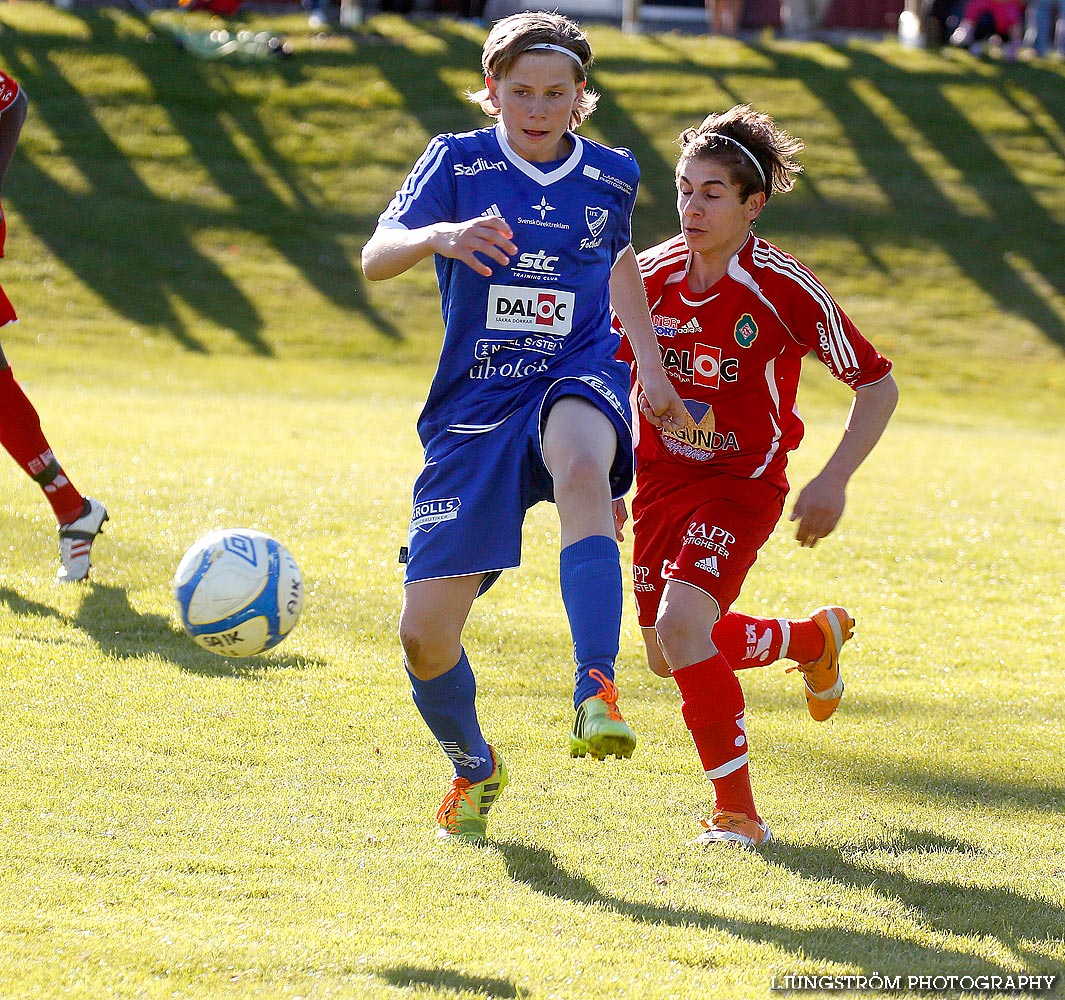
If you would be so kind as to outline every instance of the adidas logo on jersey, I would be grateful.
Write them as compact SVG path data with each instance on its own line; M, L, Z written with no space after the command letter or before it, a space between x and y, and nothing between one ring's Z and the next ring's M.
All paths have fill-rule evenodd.
M677 335L683 334L701 333L703 328L696 317L694 317L677 329Z

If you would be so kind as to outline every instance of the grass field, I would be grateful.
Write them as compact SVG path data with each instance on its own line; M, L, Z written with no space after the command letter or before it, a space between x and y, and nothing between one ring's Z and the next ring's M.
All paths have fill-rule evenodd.
M896 360L903 401L885 440L853 486L843 526L815 551L799 550L783 526L766 547L739 605L757 613L798 615L823 602L846 602L860 623L846 654L847 696L830 723L812 723L794 679L777 667L744 675L756 792L778 840L758 854L687 848L710 801L671 686L645 670L632 611L627 607L618 683L641 743L632 762L598 764L567 759L572 663L558 587L555 512L538 507L526 526L526 561L473 610L468 643L479 679L481 720L513 771L482 850L438 845L430 834L449 771L412 707L394 639L410 484L421 463L413 426L437 356L439 308L429 267L373 288L357 272L358 247L430 134L479 124L461 91L475 85L480 36L466 25L379 18L358 34L315 40L297 15L268 22L291 35L295 58L268 66L197 62L119 9L67 13L22 0L0 6L0 66L23 80L33 107L5 194L10 236L0 278L22 317L2 343L72 478L112 510L91 586L55 587L54 525L36 487L7 462L0 494L0 998L151 998L755 998L781 995L785 976L875 976L891 996L1011 995L989 977L1057 976L1047 995L1065 995L1065 735L1061 649L1065 620L1065 66L1048 62L1009 66L867 42L830 46L593 31L602 104L588 132L634 149L644 169L636 239L649 245L672 231L671 144L680 127L738 99L765 107L810 145L801 187L771 205L760 231L813 264L869 336ZM240 662L201 652L176 627L169 582L182 551L206 529L238 522L276 533L301 561L308 593L303 621L272 654ZM813 369L802 399L809 435L791 467L802 484L836 445L848 395ZM959 977L928 989L908 977Z

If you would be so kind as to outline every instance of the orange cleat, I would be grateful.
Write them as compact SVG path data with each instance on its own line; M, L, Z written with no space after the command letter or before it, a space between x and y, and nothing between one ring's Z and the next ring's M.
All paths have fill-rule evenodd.
M818 608L810 617L817 625L826 639L824 651L818 659L789 667L786 672L800 671L804 677L807 706L810 714L815 721L825 721L833 714L840 702L844 689L839 669L839 654L845 642L851 638L855 621L844 608L833 606Z
M692 842L693 845L706 846L719 843L750 849L769 843L773 839L771 831L765 822L759 819L752 819L743 813L721 811L714 814L710 821L701 820L705 831Z

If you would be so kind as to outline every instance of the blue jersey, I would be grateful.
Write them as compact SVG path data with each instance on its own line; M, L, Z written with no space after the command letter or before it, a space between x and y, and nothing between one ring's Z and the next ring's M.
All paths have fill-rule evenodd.
M518 250L507 267L486 259L494 274L486 278L458 260L435 257L445 331L439 364L417 428L424 446L440 433L477 434L491 429L559 378L600 370L611 364L620 342L610 323L609 280L612 266L631 241L631 216L639 181L639 169L631 153L568 134L575 147L564 161L540 165L524 160L509 146L501 124L470 133L437 135L431 142L380 219L380 226L416 229L439 222L458 222L491 215L502 217L511 227Z

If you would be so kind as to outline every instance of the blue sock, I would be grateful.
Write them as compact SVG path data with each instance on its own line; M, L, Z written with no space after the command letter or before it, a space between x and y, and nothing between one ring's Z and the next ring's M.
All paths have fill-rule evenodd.
M574 706L597 694L601 684L588 675L592 669L600 670L611 681L614 677L614 663L618 654L623 601L623 590L619 551L615 539L595 534L566 546L560 554L560 581L563 600L569 620L574 644L574 657L577 665L575 675Z
M464 649L456 666L440 676L429 681L420 680L408 671L415 705L432 733L455 766L456 775L475 783L487 779L494 770L492 755L481 732L475 708L476 681Z

